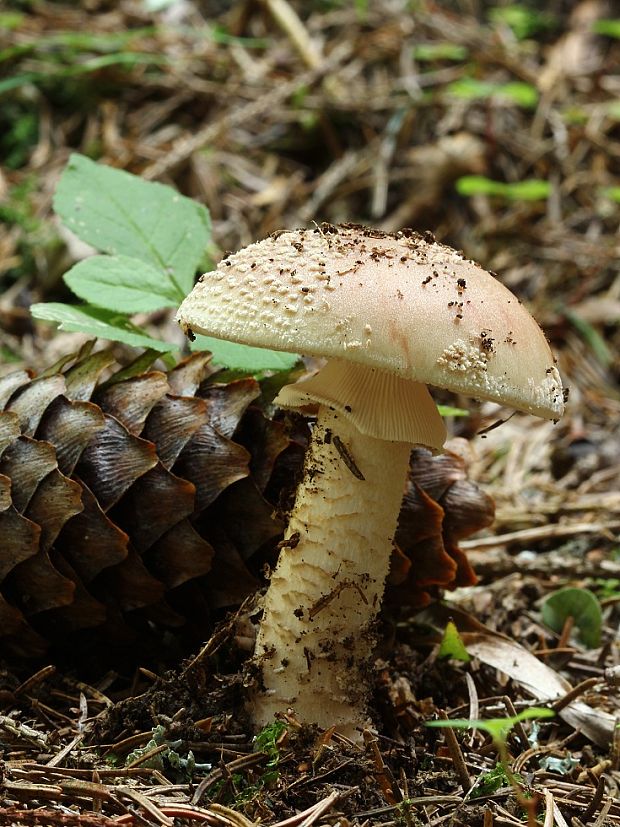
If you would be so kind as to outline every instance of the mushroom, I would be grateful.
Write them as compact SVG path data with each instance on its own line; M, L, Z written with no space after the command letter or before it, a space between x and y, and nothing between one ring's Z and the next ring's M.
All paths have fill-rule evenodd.
M327 358L325 365L313 376L284 387L275 401L278 406L315 413L316 422L279 558L265 597L254 659L260 677L250 705L256 727L266 725L276 713L292 709L299 720L326 728L336 725L343 734L357 738L361 728L369 725L368 702L376 621L381 605L412 447L421 445L440 452L447 433L426 384L501 403L549 419L557 420L563 413L563 391L552 353L540 328L515 296L486 270L431 237L406 230L391 234L354 225L323 226L278 233L223 260L214 271L203 276L181 306L177 317L187 333L197 332L248 344Z

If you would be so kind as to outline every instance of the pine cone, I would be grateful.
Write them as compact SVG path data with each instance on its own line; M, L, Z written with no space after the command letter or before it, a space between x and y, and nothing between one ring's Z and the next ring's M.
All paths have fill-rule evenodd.
M388 581L387 598L393 604L403 606L422 606L427 604L437 587L453 589L459 586L472 585L478 581L466 555L458 546L458 542L492 523L494 518L494 501L467 478L464 459L448 451L436 457L425 448L415 448L412 453L409 478L407 484L395 539L395 551Z
M141 661L163 653L163 640L187 649L207 636L210 624L228 607L238 606L258 586L261 565L274 562L284 523L277 506L287 508L301 469L308 431L304 421L294 415L270 420L256 402L262 390L253 378L220 383L207 353L194 355L167 373L149 369L154 356L146 354L128 368L119 370L109 350L93 353L91 345L34 379L23 370L0 379L0 651L15 658L41 656L50 645L79 658L96 642L97 661L124 647L134 663L138 644ZM450 585L471 580L471 572L455 541L488 522L489 500L472 498L474 519L462 522L465 471L453 460L423 454L413 471L397 539L404 552L435 561L422 567L425 576L420 584L419 565L396 566L392 577L407 594L407 602L425 602L428 584Z
M23 370L0 379L0 534L3 550L0 566L0 648L18 657L43 654L48 643L78 644L89 639L88 629L110 645L132 645L153 627L176 630L195 624L197 635L204 636L210 615L222 607L239 604L258 584L245 562L263 545L276 542L283 528L261 491L279 454L291 445L282 424L265 419L257 409L251 416L262 421L261 455L252 459L246 448L231 439L248 405L261 394L259 384L252 378L219 384L206 354L195 355L168 373L146 369L143 360L99 383L99 377L115 365L110 351L85 352L69 366L56 366L34 380Z

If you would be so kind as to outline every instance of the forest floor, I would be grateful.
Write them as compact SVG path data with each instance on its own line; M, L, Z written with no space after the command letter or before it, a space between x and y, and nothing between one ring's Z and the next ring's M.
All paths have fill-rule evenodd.
M315 825L603 825L620 824L620 328L620 186L620 23L605 0L535 4L386 0L290 2L302 18L278 18L278 2L196 0L61 3L8 1L0 15L0 370L42 370L75 346L74 334L58 333L29 317L32 301L69 299L61 275L83 252L53 216L50 200L71 151L176 187L209 207L213 222L212 261L278 229L353 221L392 231L407 226L434 234L497 273L543 326L570 394L564 419L558 425L442 393L440 400L468 409L469 416L451 419L449 448L465 461L468 478L496 501L494 525L460 543L479 577L479 584L455 590L419 611L387 616L375 666L373 711L378 728L360 743L303 727L290 715L253 739L244 715L239 615L222 622L202 651L158 674L136 660L133 678L112 668L84 683L78 666L4 661L0 691L0 824L99 825ZM497 745L484 729L444 730L424 726L432 718L506 719L534 705L554 708L555 718L511 722L507 742L509 770L498 761ZM440 657L439 643L451 617L472 660ZM567 586L577 589L576 603L557 603L554 618L545 600Z

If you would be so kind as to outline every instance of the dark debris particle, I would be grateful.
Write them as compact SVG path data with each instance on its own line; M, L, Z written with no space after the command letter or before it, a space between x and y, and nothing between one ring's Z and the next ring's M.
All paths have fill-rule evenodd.
M256 262L253 262L251 265L251 269L255 269L257 265Z
M190 327L186 328L185 333L190 342L194 342L196 340L196 336Z
M422 282L422 286L424 286L429 283L432 279L432 278L429 274Z
M464 278L461 278L457 279L457 286L462 289L465 289L467 285L465 280Z
M570 388L568 387L564 387L563 390L563 401L566 403L568 400L570 393Z

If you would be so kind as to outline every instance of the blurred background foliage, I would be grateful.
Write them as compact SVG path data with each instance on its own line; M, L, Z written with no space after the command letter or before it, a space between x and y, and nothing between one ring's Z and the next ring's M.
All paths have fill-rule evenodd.
M208 206L213 218L213 245L205 254L204 267L224 254L282 227L297 227L316 221L359 221L392 230L405 226L429 230L494 271L527 302L563 354L564 366L588 398L617 399L620 280L618 269L620 122L620 22L605 0L537 3L401 0L144 0L63 2L7 0L0 11L0 263L0 338L4 358L36 362L42 346L26 310L32 301L67 298L60 276L72 262L89 253L50 216L52 191L71 151L173 186Z

